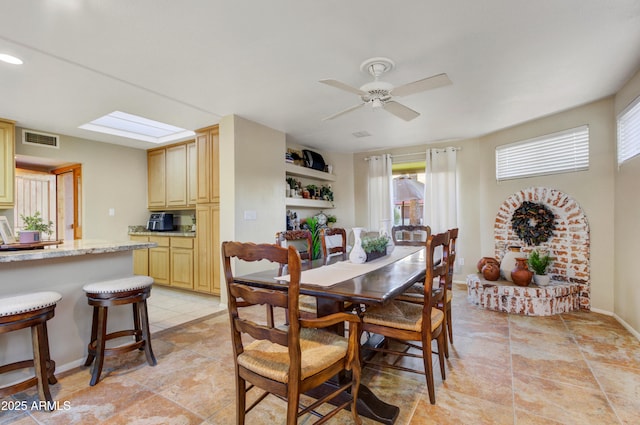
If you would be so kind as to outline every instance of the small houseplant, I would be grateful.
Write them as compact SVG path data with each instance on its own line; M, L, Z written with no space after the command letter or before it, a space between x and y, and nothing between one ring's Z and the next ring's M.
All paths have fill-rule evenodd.
M367 261L371 261L375 259L379 258L387 254L387 246L390 240L388 236L384 235L383 236L373 237L367 237L362 239L362 246L367 256Z
M50 236L53 232L53 222L51 221L45 222L45 221L38 210L31 216L20 215L24 225L19 237L21 243L37 242L40 241L40 234L44 233Z
M552 264L553 258L546 253L542 253L536 249L529 254L528 259L528 263L529 267L533 270L534 274L534 280L536 284L540 286L544 286L549 285L550 278L547 274L547 269Z

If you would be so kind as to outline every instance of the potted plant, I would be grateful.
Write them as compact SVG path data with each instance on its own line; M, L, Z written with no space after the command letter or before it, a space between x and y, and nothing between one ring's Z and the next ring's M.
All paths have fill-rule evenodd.
M553 258L546 253L542 253L536 249L531 252L528 257L528 262L529 266L534 272L534 281L537 285L541 286L545 286L549 285L550 281L550 277L547 273L547 269L552 264Z
M327 223L328 227L333 227L333 226L337 221L337 217L334 215L327 215Z
M39 211L37 211L31 216L19 215L23 222L24 226L20 233L19 237L20 243L27 243L38 242L42 239L40 236L43 232L49 236L53 233L53 222L51 221L45 222Z
M367 256L366 262L368 262L386 255L387 253L387 246L390 239L385 235L375 237L367 237L362 239L362 246Z

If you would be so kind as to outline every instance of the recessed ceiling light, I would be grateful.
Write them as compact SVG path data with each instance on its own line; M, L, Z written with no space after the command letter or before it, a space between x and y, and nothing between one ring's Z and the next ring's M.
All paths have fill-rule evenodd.
M6 63L18 65L23 64L22 60L14 56L8 54L0 53L0 61L6 62Z
M115 111L109 114L78 127L82 129L114 135L154 143L163 143L194 136L194 132L189 130L119 111Z

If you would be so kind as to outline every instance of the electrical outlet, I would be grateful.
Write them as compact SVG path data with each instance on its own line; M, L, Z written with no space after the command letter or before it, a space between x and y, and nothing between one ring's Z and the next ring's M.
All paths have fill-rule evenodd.
M113 208L109 208L108 213L109 216L115 216L115 209Z
M463 259L462 257L458 259L459 265L462 266L464 265L464 257Z

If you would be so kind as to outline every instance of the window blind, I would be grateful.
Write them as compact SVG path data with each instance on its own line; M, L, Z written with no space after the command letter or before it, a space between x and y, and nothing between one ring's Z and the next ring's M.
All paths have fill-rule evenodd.
M617 159L618 165L640 154L640 97L638 97L624 110L617 116Z
M587 170L589 166L589 127L583 126L505 145L496 148L496 177L497 181L519 178Z

